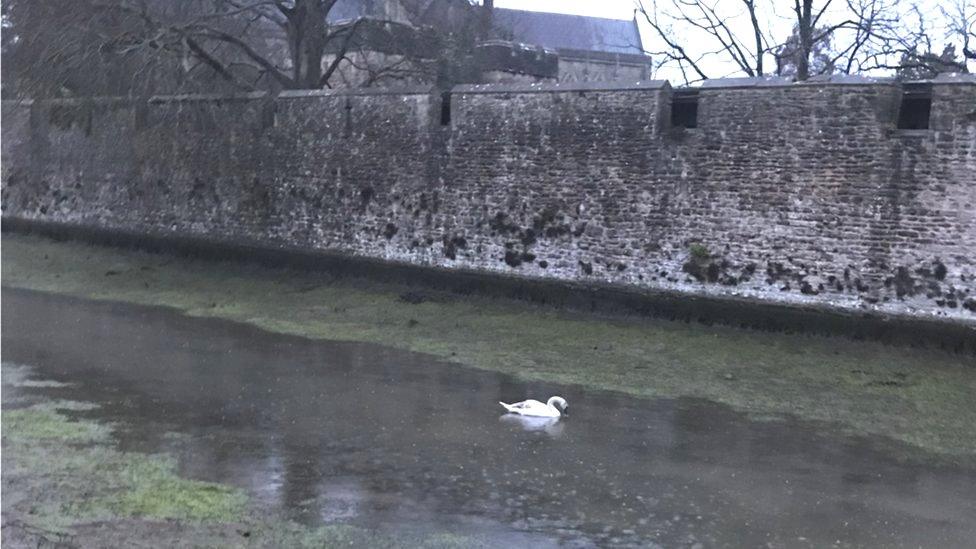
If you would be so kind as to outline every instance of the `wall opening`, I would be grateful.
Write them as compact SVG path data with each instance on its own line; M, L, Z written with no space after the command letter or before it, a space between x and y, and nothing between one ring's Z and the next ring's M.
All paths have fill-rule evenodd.
M449 126L451 123L451 92L441 92L441 101L440 124L443 126Z
M261 106L260 116L261 124L261 128L264 129L270 128L275 126L276 119L277 105L274 99L269 97L264 100Z
M352 105L350 100L347 96L344 107L345 114L344 121L344 137L348 138L352 136L352 115L351 117Z
M676 90L672 96L671 107L671 126L683 128L698 128L698 110L699 94L698 90Z
M92 102L90 100L82 102L78 101L61 104L55 104L51 106L48 115L48 122L62 130L71 130L74 126L83 131L86 136L92 136L93 125L94 107Z
M931 84L904 84L898 115L897 129L922 130L929 128L932 99Z
M137 131L145 130L148 126L149 120L149 109L148 98L142 97L133 101L134 129Z

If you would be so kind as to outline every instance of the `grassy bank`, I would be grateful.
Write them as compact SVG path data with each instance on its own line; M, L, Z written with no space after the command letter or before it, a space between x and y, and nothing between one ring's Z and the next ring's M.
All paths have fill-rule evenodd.
M191 315L208 316L249 323L268 330L310 337L371 342L436 355L467 366L505 372L527 379L540 379L625 392L636 396L701 397L759 415L793 414L805 419L833 422L855 433L885 436L951 457L976 457L976 408L971 405L976 389L976 365L971 357L833 338L778 334L641 319L602 318L496 300L421 293L361 280L335 280L316 274L187 259L6 234L3 238L3 285L82 297L173 307Z

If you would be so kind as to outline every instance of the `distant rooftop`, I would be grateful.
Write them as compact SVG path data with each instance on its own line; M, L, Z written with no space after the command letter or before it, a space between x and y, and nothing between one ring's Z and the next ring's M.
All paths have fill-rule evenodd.
M594 53L604 57L616 54L643 55L642 44L639 31L635 20L624 20L544 12L538 12L504 8L493 8L493 18L496 34L500 38L569 54L581 54ZM406 13L398 6L414 0L336 0L327 17L332 23L364 17L400 20L407 23ZM412 7L427 6L418 11L429 15L436 6L449 6L454 3L459 3L468 8L473 7L464 0L418 0L419 5ZM421 16L408 19L419 19L415 23L438 26L451 23Z
M500 8L494 8L494 22L505 37L520 42L542 46L549 49L562 50L596 51L610 53L643 54L639 31L635 21L611 19L543 12L538 12Z
M334 23L340 21L356 19L362 17L376 16L380 15L380 7L379 3L368 0L337 0L327 15L327 20Z

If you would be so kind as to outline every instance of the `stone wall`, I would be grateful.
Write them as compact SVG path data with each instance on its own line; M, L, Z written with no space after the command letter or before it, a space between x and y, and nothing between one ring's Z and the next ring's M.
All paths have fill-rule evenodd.
M592 81L629 81L646 80L653 71L649 56L632 54L560 49L558 53L558 80L562 83Z
M976 79L958 77L933 82L929 130L897 130L896 122L902 89L898 84L855 79L797 84L748 80L719 82L699 90L697 129L671 127L671 87L666 83L461 86L446 96L427 90L286 93L274 99L261 96L154 98L147 103L105 99L82 102L5 103L3 114L3 217L313 249L412 264L618 287L740 298L976 322Z

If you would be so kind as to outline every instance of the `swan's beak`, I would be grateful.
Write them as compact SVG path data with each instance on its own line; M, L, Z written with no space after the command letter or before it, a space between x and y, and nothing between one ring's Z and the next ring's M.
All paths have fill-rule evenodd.
M569 415L568 408L568 406L561 411L561 415L564 416L564 417Z

